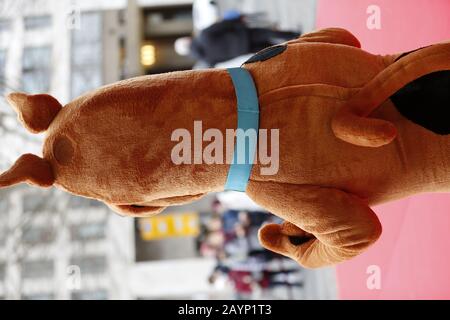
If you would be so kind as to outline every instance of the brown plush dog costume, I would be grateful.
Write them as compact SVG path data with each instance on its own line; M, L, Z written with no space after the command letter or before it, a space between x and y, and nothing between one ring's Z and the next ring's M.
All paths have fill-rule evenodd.
M286 221L281 225L266 225L260 231L260 241L264 247L292 258L305 267L318 267L338 263L361 253L381 235L381 224L369 206L422 192L450 192L450 118L443 125L439 114L429 121L420 121L430 112L424 104L417 117L408 113L408 107L401 107L414 90L405 86L428 75L450 70L450 43L437 44L402 55L378 56L361 50L358 40L347 31L340 29L325 29L264 51L244 65L254 79L259 96L261 129L279 128L279 170L276 175L266 176L260 174L260 165L254 165L246 192L256 202ZM206 193L223 190L229 168L228 164L207 164L175 165L171 159L171 150L176 143L170 140L174 129L185 128L192 131L194 121L201 120L204 128L235 129L237 120L235 92L229 74L223 69L172 73L134 78L103 87L76 99L63 107L49 95L9 94L8 100L16 110L23 125L33 133L47 131L42 158L29 154L21 156L11 169L0 176L0 187L26 182L44 187L55 185L75 194L103 201L114 210L128 215L139 216L159 213L166 207L196 200Z

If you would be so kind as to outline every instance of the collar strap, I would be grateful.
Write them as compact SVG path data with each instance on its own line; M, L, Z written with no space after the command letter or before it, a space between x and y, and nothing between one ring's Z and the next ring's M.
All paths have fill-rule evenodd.
M225 190L231 190L245 192L250 176L256 152L257 143L259 128L259 103L256 88L251 75L245 68L231 68L227 70L232 80L234 87L237 100L237 128L234 149L233 161L230 166L225 186Z

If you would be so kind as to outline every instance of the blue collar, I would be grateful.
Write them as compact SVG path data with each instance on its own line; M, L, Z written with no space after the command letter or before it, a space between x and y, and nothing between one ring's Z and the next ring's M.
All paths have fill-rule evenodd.
M245 192L250 176L256 152L257 142L259 131L259 102L256 88L251 75L245 68L231 68L227 70L231 77L234 86L237 102L237 127L233 161L230 166L225 186L225 190L231 190ZM254 130L254 135L249 132ZM250 134L246 138L246 133Z

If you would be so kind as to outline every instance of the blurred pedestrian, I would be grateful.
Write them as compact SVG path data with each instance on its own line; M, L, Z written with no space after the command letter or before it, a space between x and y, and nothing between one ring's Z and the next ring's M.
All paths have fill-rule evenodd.
M220 62L224 62L245 54L257 52L269 46L293 39L298 37L301 33L293 31L282 31L266 28L253 28L248 26L242 16L239 17L220 21L201 31L196 38L185 37L177 39L175 43L175 49L178 54L183 55L190 55L197 60L210 67Z

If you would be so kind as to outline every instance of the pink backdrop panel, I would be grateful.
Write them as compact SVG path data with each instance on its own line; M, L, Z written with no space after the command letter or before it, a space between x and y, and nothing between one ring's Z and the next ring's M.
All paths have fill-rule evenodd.
M337 267L339 295L344 299L450 299L450 194L428 194L413 197L374 208L383 224L383 233L379 241L364 254ZM450 40L450 0L318 0L317 28L337 26L346 28L355 34L360 40L364 49L374 53L392 53L406 51L437 42ZM376 5L380 10L380 29L369 30L366 21L370 15L367 10L370 5ZM369 266L378 266L380 271L380 288L368 289L367 280L370 276L367 272Z

